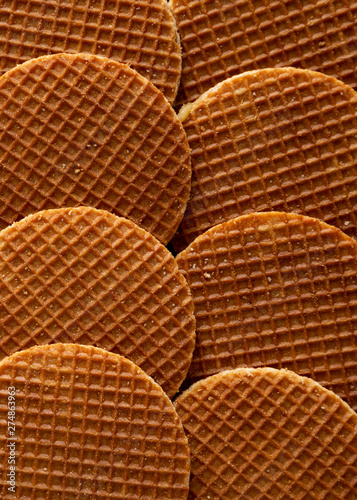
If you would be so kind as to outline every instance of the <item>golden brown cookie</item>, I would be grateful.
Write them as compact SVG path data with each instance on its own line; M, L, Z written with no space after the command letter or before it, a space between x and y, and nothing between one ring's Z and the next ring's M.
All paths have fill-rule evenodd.
M199 237L177 257L177 263L187 280L193 297L197 328L197 343L189 373L193 381L229 368L270 366L276 368L287 368L300 374L311 377L346 400L353 409L357 409L357 243L339 230L320 221L300 215L280 213L260 213L241 217L214 227Z
M182 500L187 498L190 466L188 445L181 423L169 399L158 385L132 362L123 357L98 348L73 344L58 344L50 346L39 346L13 355L0 363L0 427L1 499L6 500L18 499L25 500L64 499L81 500L89 498L102 499ZM9 489L13 465L14 473L15 491Z
M277 0L271 1L241 0L237 1L225 0L170 0L170 7L176 19L182 46L182 69L181 84L176 103L181 104L193 101L210 88L229 77L248 71L265 68L292 66L319 71L338 78L357 89L357 0L303 0Z
M160 91L134 70L123 64L93 55L57 54L26 62L0 77L0 229L36 211L61 207L87 205L110 211L130 219L153 234L165 244L170 240L182 218L189 195L191 172L189 149L184 131L176 115Z
M171 398L175 394L187 374L195 342L195 325L192 300L188 286L170 252L152 236L128 220L87 206L73 209L62 209L40 212L23 220L0 232L0 360L17 351L36 345L50 344L55 342L87 344L97 346L125 356L137 364L160 384Z
M321 387L318 383L289 371L265 368L261 369L240 369L224 372L196 383L176 400L175 406L189 440L191 455L191 471L189 499L210 500L281 500L314 499L355 500L357 488L357 415L351 408L333 393Z
M253 212L273 210L300 213L318 218L338 227L351 236L357 237L357 93L338 80L315 72L290 68L254 71L234 77L216 86L196 101L186 113L184 124L192 154L192 191L185 215L174 241L175 249L179 251L210 227L238 216Z
M170 103L174 102L181 74L181 50L175 21L165 0L110 0L102 1L80 0L0 0L0 75L19 64L31 59L46 55L65 52L70 53L88 53L103 56L128 64L149 80L163 92Z

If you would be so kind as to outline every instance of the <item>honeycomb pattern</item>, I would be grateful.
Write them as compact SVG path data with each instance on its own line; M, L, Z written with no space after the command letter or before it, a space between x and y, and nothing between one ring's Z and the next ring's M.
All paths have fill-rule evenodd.
M166 245L181 221L189 195L191 172L189 149L184 131L176 115L162 94L149 82L127 66L98 56L59 54L28 61L0 77L0 229L39 210L71 206L87 205L110 211L130 219L150 232Z
M149 80L162 91L171 104L174 100L177 92L181 71L181 50L175 21L165 0L109 0L101 1L81 0L0 0L0 75L19 64L34 58L57 53L88 53L106 57L128 64Z
M234 77L218 85L193 104L184 125L191 149L193 174L191 197L182 223L174 240L174 245L177 251L181 250L197 236L214 225L241 215L262 211L280 211L300 213L318 218L338 227L352 237L357 237L357 93L347 86L333 78L314 72L290 68L261 70Z
M2 479L0 489L2 499L41 500L65 499L80 500L92 498L101 499L182 500L187 498L189 475L189 450L183 428L171 403L160 387L133 363L122 357L97 348L86 346L57 344L52 346L39 346L12 356L0 363L0 458ZM7 443L15 441L16 449L16 494L9 492L6 475L9 471ZM15 434L15 438L9 436L8 423L8 387L15 387Z
M263 367L286 368L314 379L346 400L353 409L357 410L357 243L337 229L315 219L303 216L283 213L260 213L241 217L217 226L199 237L177 257L177 262L190 287L194 303L197 326L197 343L189 373L192 380L212 375L222 370L243 367Z
M195 324L192 299L187 284L170 252L153 237L130 221L90 207L44 211L24 219L0 233L0 359L18 351L32 346L62 342L97 346L125 356L141 367L171 396L175 394L187 374L195 342Z
M181 84L177 100L178 105L194 101L204 92L220 82L237 74L258 69L291 66L318 71L339 78L357 90L357 0L351 0L213 0L171 0L170 5L176 20L182 44L182 69Z
M262 369L239 369L222 373L199 382L182 394L176 401L176 409L188 436L191 455L191 474L189 499L234 500L238 499L261 500L316 500L329 499L352 500L356 499L357 477L357 415L334 394L313 381L288 371L266 368Z

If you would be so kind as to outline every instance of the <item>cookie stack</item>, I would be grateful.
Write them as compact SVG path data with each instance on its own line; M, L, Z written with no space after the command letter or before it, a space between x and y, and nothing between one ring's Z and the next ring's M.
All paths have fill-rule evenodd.
M243 0L170 0L115 0L108 2L32 0L0 3L0 427L1 498L6 500L157 499L240 500L357 499L357 71L357 2L279 1L268 4Z

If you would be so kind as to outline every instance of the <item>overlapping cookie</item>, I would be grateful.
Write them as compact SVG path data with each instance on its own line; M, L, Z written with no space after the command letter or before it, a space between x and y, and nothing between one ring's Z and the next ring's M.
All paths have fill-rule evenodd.
M195 342L195 324L192 299L187 284L170 252L151 235L128 220L94 208L81 207L44 211L30 216L0 232L0 359L28 347L59 342L70 342L97 346L125 356L137 364L160 384L171 397L175 394L187 374Z
M171 104L176 95L181 73L181 49L175 21L165 0L113 0L100 2L88 0L19 0L14 1L0 0L0 75L19 64L31 59L46 55L65 52L70 53L88 53L106 57L128 64L149 80L163 92Z
M110 211L130 219L150 232L165 244L170 240L181 220L189 196L191 172L189 151L184 131L176 115L161 92L135 71L124 64L97 56L81 54L57 54L29 61L7 72L0 79L0 229L39 210L71 206L87 205Z
M227 369L242 367L262 367L287 368L300 374L311 377L347 401L353 409L357 409L357 243L336 228L306 216L282 213L254 213L216 226L197 238L189 247L177 256L177 262L189 285L193 297L197 327L197 340L189 375L193 381Z
M300 213L318 218L338 227L351 236L357 237L357 93L342 82L319 73L291 68L252 71L229 79L210 90L182 112L182 117L192 154L192 191L185 215L173 243L177 251L181 250L197 236L214 225L241 215L261 211L283 211Z
M276 0L272 2L245 0L171 0L169 4L176 19L182 46L182 72L181 85L177 100L180 105L193 101L210 88L228 78L246 71L268 68L291 66L318 71L339 78L357 90L357 1L321 0Z
M0 363L0 438L3 445L0 450L1 475L2 479L0 489L2 499L37 500L47 498L63 498L77 500L92 497L99 499L143 499L182 500L187 498L190 465L188 444L181 423L169 399L157 384L133 363L119 355L97 348L72 344L57 344L49 346L39 346L13 355ZM13 477L11 470L15 470L15 495L7 476Z
M275 500L318 499L328 498L354 500L357 486L357 414L333 393L321 387L318 383L289 371L269 368L257 369L242 369L224 372L196 383L176 400L175 405L188 437L191 454L191 471L189 499L235 500L239 498L255 500Z

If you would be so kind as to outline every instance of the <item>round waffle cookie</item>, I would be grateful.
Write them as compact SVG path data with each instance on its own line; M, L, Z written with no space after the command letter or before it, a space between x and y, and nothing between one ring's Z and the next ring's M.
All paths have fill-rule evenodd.
M357 0L306 0L302 2L295 0L256 1L248 0L171 0L170 5L176 20L182 44L182 66L181 85L177 100L178 105L194 101L204 92L218 83L234 75L247 71L272 67L294 66L319 71L338 78L357 89Z
M191 168L189 150L185 133L176 115L160 91L144 78L126 65L97 56L58 54L26 62L0 77L0 229L36 211L66 206L88 205L114 212L132 220L166 244L175 232L183 215L190 191Z
M19 64L31 59L46 55L65 52L70 53L89 53L106 57L128 64L149 80L164 93L169 102L174 102L181 74L181 48L174 18L165 0L111 0L105 1L77 0L0 0L0 75Z
M184 124L192 154L192 191L184 219L174 240L174 247L179 251L210 227L243 214L268 210L302 213L325 221L340 228L351 236L357 237L357 93L337 79L314 72L292 68L256 70L234 77L216 86L195 102L185 113Z
M266 368L262 369L239 369L225 372L196 383L176 400L175 406L188 437L191 454L191 474L189 499L234 500L238 499L261 500L291 500L314 499L355 500L357 488L357 414L333 393L325 389L315 382L288 371Z
M0 363L0 439L2 443L0 450L0 462L2 466L1 498L8 500L18 498L23 500L60 499L80 500L88 498L103 499L181 500L187 498L190 466L188 444L180 421L171 402L159 386L132 362L118 355L88 346L56 344L51 346L39 346L13 355ZM14 470L15 490L10 490L9 474Z
M0 232L0 359L22 349L55 342L89 344L126 356L148 373L171 397L175 394L187 374L195 342L195 324L192 299L187 284L170 252L153 237L130 221L90 207L44 211L28 217Z
M299 215L280 213L260 213L241 217L217 226L199 237L177 257L177 262L190 287L194 303L197 328L197 341L190 372L191 379L196 380L229 368L270 366L276 368L286 368L311 377L346 400L353 409L357 409L357 243L337 229L315 219Z

